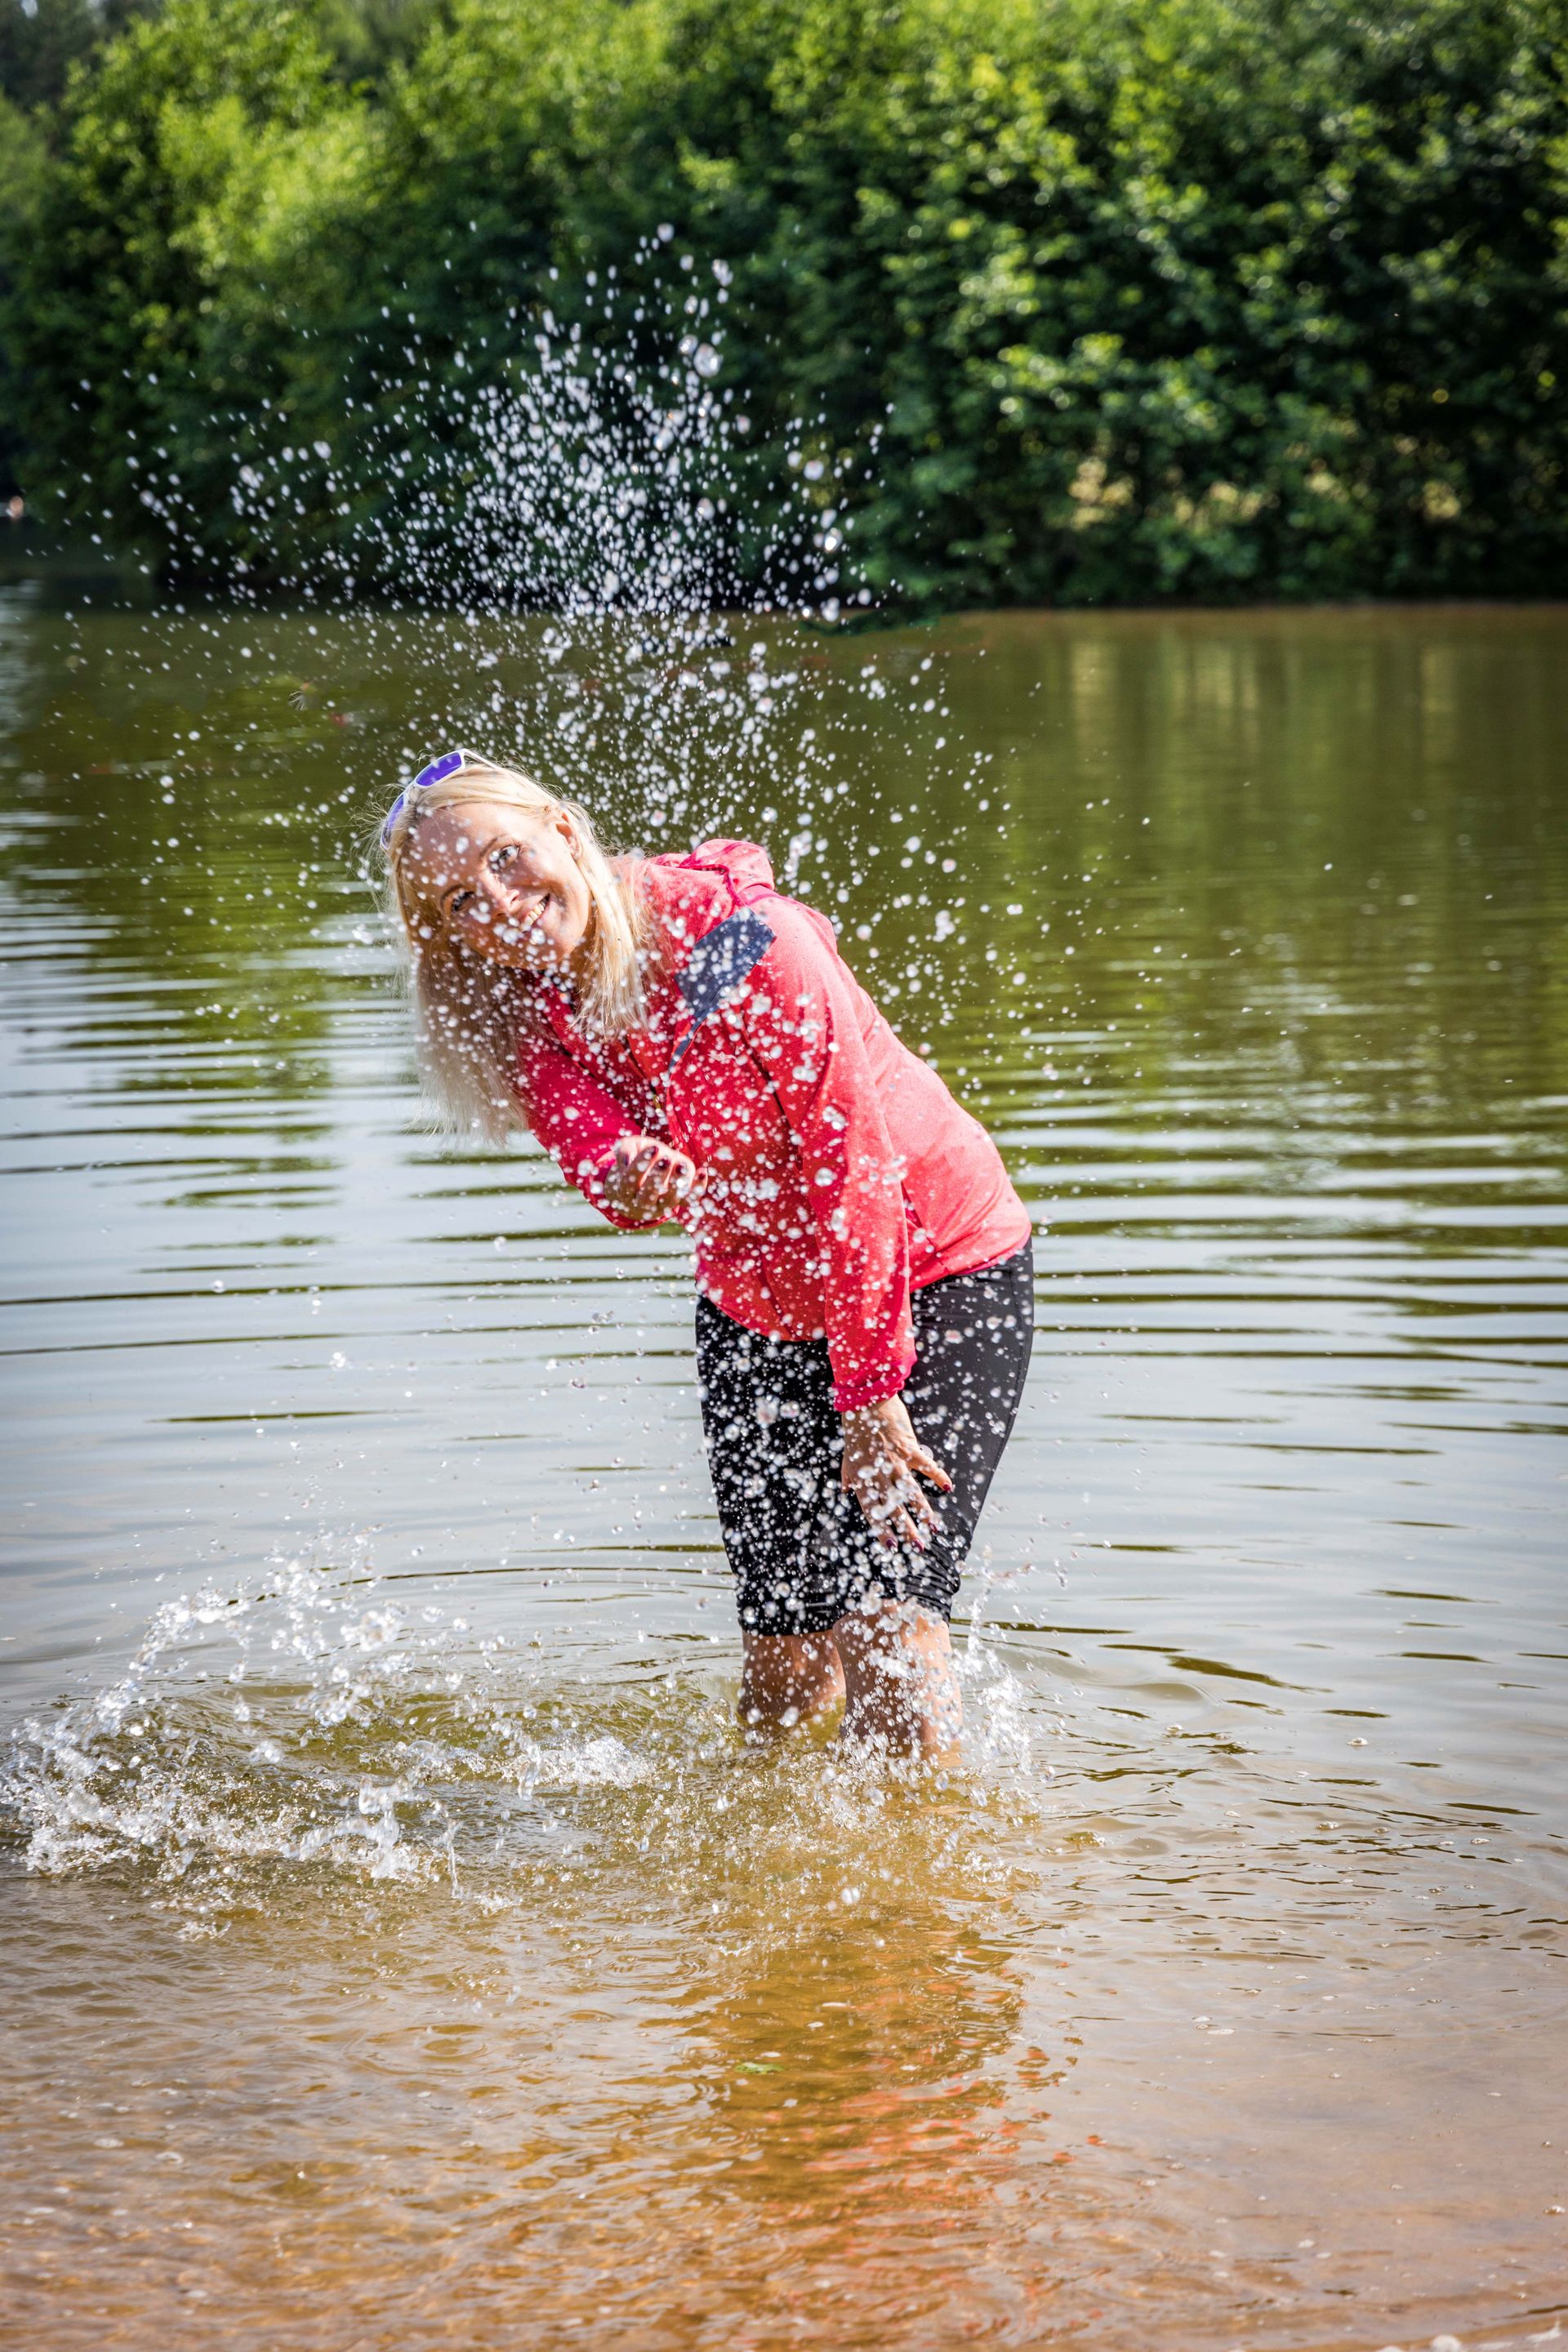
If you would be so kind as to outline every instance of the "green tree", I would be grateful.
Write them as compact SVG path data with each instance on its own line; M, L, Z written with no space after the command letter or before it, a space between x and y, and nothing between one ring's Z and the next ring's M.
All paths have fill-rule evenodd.
M155 4L157 0L0 0L0 94L26 111L55 104L62 98L72 68Z
M159 18L135 24L70 84L7 312L7 349L25 383L32 464L58 493L67 517L131 530L142 520L144 485L155 472L199 537L204 520L199 499L184 488L210 467L211 389L204 379L203 342L230 260L221 231L242 201L265 208L269 178L283 167L297 136L330 113L334 100L324 53L311 26L289 8L256 10L247 0L180 0Z
M38 199L45 163L43 136L17 108L0 97L0 311L9 300ZM7 502L17 494L26 452L22 385L5 341L0 341L0 500Z
M756 453L745 509L759 549L785 447L804 433L846 478L862 574L906 604L1563 592L1568 569L1568 318L1563 302L1568 121L1560 0L444 0L255 10L239 0L179 0L95 56L66 98L5 331L36 474L122 532L153 519L176 562L298 581L323 563L395 583L407 533L467 497L459 412L477 388L528 363L536 311L650 360L725 277L726 383L744 385ZM346 23L370 28L371 79L356 76Z

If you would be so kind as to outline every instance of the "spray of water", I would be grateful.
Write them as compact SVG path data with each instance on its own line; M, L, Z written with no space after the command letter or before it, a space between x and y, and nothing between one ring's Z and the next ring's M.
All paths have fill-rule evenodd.
M922 1785L869 1759L775 1745L739 1730L721 1680L668 1676L652 1688L569 1689L553 1658L520 1656L504 1633L479 1636L459 1612L389 1591L357 1543L273 1560L253 1582L203 1587L161 1605L122 1671L102 1688L24 1724L0 1754L0 1822L31 1869L51 1874L129 1867L151 1873L199 1933L266 1902L280 1868L353 1882L434 1889L480 1906L558 1900L585 1868L639 1880L654 1869L660 1898L710 1917L716 1874L765 1883L784 1875L805 1917L824 1904L852 1909L897 1880L900 1838L931 1843ZM973 1718L969 1770L1014 1807L1030 1802L1029 1743L1013 1678L976 1638L964 1668ZM953 1846L948 1860L979 1883L988 1864L937 1816L933 1834Z
M367 815L436 751L464 740L553 781L596 813L623 846L656 851L742 830L765 838L783 884L852 923L885 1010L910 1016L910 1044L933 1052L951 1013L952 958L974 916L958 864L919 817L924 782L974 794L983 817L990 752L950 741L942 662L918 639L847 634L877 615L877 598L854 558L854 491L878 457L879 426L845 448L809 416L761 426L727 353L725 264L701 267L662 229L626 261L549 307L510 314L510 349L457 350L437 367L411 342L378 358L325 433L265 405L231 421L226 495L234 535L216 554L196 492L145 453L142 501L175 566L210 574L216 562L237 614L280 592L325 615L352 608L381 639L388 670L441 678L392 752L381 742L370 773L345 736L342 755ZM858 902L889 829L914 878L893 909L912 908L897 969L878 968L888 890ZM889 737L913 756L907 806L878 804ZM995 971L1021 1018L1021 973Z
M194 1867L269 1861L320 1862L370 1879L422 1879L456 1869L458 1815L450 1801L454 1789L476 1781L494 1797L508 1791L525 1811L548 1790L636 1784L648 1769L616 1738L600 1735L554 1744L536 1732L538 1709L527 1677L501 1685L505 1635L471 1642L466 1620L428 1602L415 1607L386 1595L351 1545L347 1565L310 1557L278 1558L254 1586L204 1587L162 1604L121 1675L96 1694L24 1725L0 1762L0 1802L35 1869L58 1871L137 1858L177 1880Z
M846 579L846 478L867 453L834 452L802 421L789 438L780 478L764 476L742 391L725 380L722 265L701 292L680 255L661 286L658 239L638 259L641 282L602 287L597 334L545 311L516 319L517 348L502 359L458 353L437 378L387 385L330 441L300 444L279 417L237 457L230 494L243 547L230 589L243 609L263 578L324 611L394 593L380 616L390 664L413 649L449 682L428 734L402 747L411 767L446 740L471 740L549 775L647 847L681 846L759 808L783 885L834 910L867 879L857 838L856 733L887 723L930 737L944 717L931 652L903 647L865 659L841 635L847 611L868 612L870 590ZM521 1867L560 1869L595 1843L705 1883L715 1824L733 1848L747 1790L763 1845L778 1836L777 1771L759 1784L721 1691L688 1684L658 1708L624 1699L563 1710L550 1665L526 1670L500 1639L477 1643L458 1616L387 1597L353 1549L345 1558L277 1559L258 1583L165 1602L119 1679L98 1694L24 1726L0 1766L0 1803L33 1868L54 1871L137 1862L173 1883L250 1886L263 1867L311 1866L376 1880L489 1886ZM967 1662L975 1763L1021 1780L1028 1747L1013 1678L981 1639L978 1603ZM800 1867L815 1830L875 1819L885 1838L886 1786L816 1757L794 1790ZM918 999L921 1045L942 1018L943 943L960 929L963 896L931 908L931 942L872 981L888 1009ZM177 481L149 475L145 505L174 545L196 540L197 520ZM925 906L938 856L915 832L902 841L903 903ZM830 739L814 708L828 669L852 718ZM845 1878L840 1853L831 1900L887 1865L869 1856ZM877 909L856 930L874 968ZM342 526L327 539L303 525L331 509Z
M222 572L228 593L241 604L275 588L327 605L371 596L421 610L551 611L566 625L616 613L690 635L716 613L782 611L828 625L874 602L868 585L845 577L852 524L844 509L856 475L876 458L879 425L853 450L834 446L819 420L797 417L760 442L742 390L728 378L722 311L729 291L729 267L672 251L663 229L616 268L574 289L569 320L547 305L507 313L510 348L459 348L430 364L411 343L396 351L396 320L385 313L395 360L366 358L364 380L321 438L319 423L302 434L270 403L236 412L222 437L233 454L220 494L231 519L221 548L202 512L212 486L188 484L153 452L140 461L142 506L175 571Z

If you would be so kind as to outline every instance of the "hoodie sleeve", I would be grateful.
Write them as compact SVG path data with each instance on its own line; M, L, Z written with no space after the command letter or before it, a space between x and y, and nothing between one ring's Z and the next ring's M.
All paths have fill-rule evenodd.
M524 1035L519 1049L515 1082L518 1101L531 1134L597 1212L620 1230L644 1230L647 1222L627 1217L610 1204L605 1188L618 1140L642 1133L612 1094L595 1080L551 1034L537 1028Z
M816 1253L823 1277L826 1336L833 1374L835 1409L843 1412L899 1394L915 1362L902 1161L894 1150L877 1094L859 1019L858 985L808 910L781 908L773 943L753 973L744 1012L748 1041L773 1086L803 1162L815 1231L793 1246Z

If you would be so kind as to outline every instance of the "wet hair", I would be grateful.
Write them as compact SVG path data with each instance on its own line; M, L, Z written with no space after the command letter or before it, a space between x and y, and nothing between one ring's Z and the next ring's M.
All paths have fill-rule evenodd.
M641 955L647 924L640 892L616 872L584 809L518 771L469 758L461 772L408 795L375 841L385 872L387 913L402 947L426 1088L442 1128L499 1142L525 1117L514 1087L519 1046L536 982L532 974L486 961L430 915L415 892L404 861L409 843L425 819L443 809L484 802L516 810L533 823L566 821L572 848L590 899L585 981L574 1010L585 1033L608 1037L623 1034L642 1017Z

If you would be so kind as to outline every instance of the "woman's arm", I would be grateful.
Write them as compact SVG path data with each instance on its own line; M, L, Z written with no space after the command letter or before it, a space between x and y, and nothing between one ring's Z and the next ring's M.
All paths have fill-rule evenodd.
M531 1035L521 1046L517 1070L517 1097L531 1133L599 1213L622 1230L637 1230L678 1215L695 1181L694 1163L670 1145L638 1130L612 1094L595 1080L552 1036Z
M824 1274L826 1333L844 1441L840 1480L882 1543L925 1546L937 1517L921 1480L950 1492L952 1479L919 1442L900 1393L914 1361L903 1171L882 1114L860 1027L858 987L809 911L791 908L756 973L746 1008L749 1039L774 1087L803 1160Z

